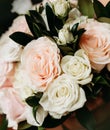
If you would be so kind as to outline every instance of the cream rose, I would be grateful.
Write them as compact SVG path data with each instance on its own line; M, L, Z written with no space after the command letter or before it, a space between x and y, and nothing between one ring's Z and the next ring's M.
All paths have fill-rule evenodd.
M79 108L81 108L84 104L86 100L85 94L82 88L80 88L76 81L74 79L71 75L64 74L60 76L51 83L46 91L43 95L40 101L40 103L44 110L49 112L50 115L55 118L58 119L67 114L70 112L74 111Z
M33 85L35 85L37 90L40 91L44 91L49 83L60 74L61 71L59 63L60 61L60 57L59 53L60 53L58 48L56 44L51 40L47 37L40 37L39 39L31 41L24 49L24 50L22 54L21 63L26 73L29 77L31 80Z
M61 62L61 66L64 73L72 75L76 81L80 84L84 85L90 82L91 82L92 78L91 70L91 66L88 58L84 51L84 50L81 49L77 51L74 56L67 55L62 58Z
M12 77L12 72L14 68L12 67L14 67L13 63L7 62L2 59L0 59L0 87L4 84L7 79Z
M85 24L84 24L80 26L86 29L86 30L81 37L80 42L80 47L84 49L88 55L89 58L91 62L92 68L98 71L100 71L104 68L106 64L110 63L110 24L105 23L101 23L94 20L95 21L91 20L91 22L89 19L89 22Z

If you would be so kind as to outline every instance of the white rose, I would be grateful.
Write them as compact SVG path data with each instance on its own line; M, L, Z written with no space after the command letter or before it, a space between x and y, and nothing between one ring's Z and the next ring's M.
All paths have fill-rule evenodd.
M48 112L44 111L43 108L40 105L36 113L36 120L35 119L33 115L33 110L32 110L32 107L29 106L26 107L26 109L25 109L25 117L26 117L27 123L31 124L31 125L33 125L33 126L41 126L46 116L47 116ZM37 121L36 120L37 120ZM38 123L37 123L38 122Z
M4 44L3 43L0 47L0 51L1 59L2 57L5 61L9 62L13 62L21 60L20 59L20 58L22 51L22 46L18 44L17 45L14 41L13 42L10 38L9 41Z
M65 0L55 0L51 2L53 9L56 15L57 16L63 18L61 17L66 17L70 8L69 2Z
M91 66L88 58L84 51L84 50L81 49L77 51L74 56L67 55L62 58L61 62L61 66L64 73L69 74L73 76L75 80L77 80L78 83L84 85L90 82L91 82L92 78L91 70Z
M82 107L86 101L85 93L84 93L83 89L79 87L79 86L72 76L65 74L64 74L60 76L51 83L48 88L43 95L39 103L40 103L44 110L49 112L50 115L55 118L59 119L63 116L69 113L70 112L75 111L77 109Z
M23 0L25 1L19 0L14 0L12 4L12 8L11 12L14 13L22 14L26 14L28 11L29 10L32 8L32 4L31 0Z
M59 30L58 36L59 40L58 38L58 44L64 45L64 44L72 42L74 39L73 35L69 30L68 28L61 28L63 29Z

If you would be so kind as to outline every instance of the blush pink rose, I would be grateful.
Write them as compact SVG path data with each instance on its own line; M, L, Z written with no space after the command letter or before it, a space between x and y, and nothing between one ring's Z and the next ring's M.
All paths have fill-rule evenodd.
M0 59L0 87L2 87L4 83L7 84L7 82L11 82L8 80L11 80L13 78L14 70L14 64L9 62L3 61L5 60Z
M95 21L92 20L87 23L80 26L86 29L86 30L81 37L80 42L80 47L85 50L88 55L89 58L91 62L92 68L98 71L100 71L104 68L106 64L110 63L110 24L104 23L100 23L96 21Z
M8 121L8 127L11 127L15 130L17 130L18 124L20 122L25 120L24 111L25 113L25 106L23 102L21 101L16 92L14 89L15 88L9 87L7 89L6 85L4 88L0 89L0 107L3 113L6 114L6 117Z
M23 67L23 68L31 80L32 84L35 86L37 91L44 91L49 83L56 77L60 74L61 71L59 63L60 61L60 57L59 53L60 53L58 48L56 44L51 40L47 37L41 37L36 40L31 41L24 49L23 54L22 52L21 63Z

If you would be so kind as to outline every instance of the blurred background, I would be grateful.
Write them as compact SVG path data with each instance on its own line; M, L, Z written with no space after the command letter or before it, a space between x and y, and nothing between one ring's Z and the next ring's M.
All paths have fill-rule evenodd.
M13 20L17 15L16 13L11 13L11 7L12 9L11 2L12 4L13 0L0 0L0 35L8 29L8 28L11 24ZM35 4L40 2L43 0L31 0L33 4Z

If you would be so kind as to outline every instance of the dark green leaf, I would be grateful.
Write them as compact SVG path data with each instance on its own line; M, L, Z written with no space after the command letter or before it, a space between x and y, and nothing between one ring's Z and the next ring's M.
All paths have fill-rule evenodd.
M26 128L26 130L32 126L25 121L22 122L21 121L18 125L18 130L25 130Z
M100 2L98 0L94 0L93 4L96 16L98 17L96 18L103 17L110 17L110 15L107 9L106 10L106 6L105 8L104 5Z
M101 22L109 23L110 25L110 18L104 17L100 17L97 19L100 23Z
M8 126L8 122L5 115L2 115L2 120L0 126L0 130L7 130Z
M36 126L32 126L26 129L27 130L38 130L38 127ZM19 130L21 130L20 128ZM23 130L24 130L24 129L23 128Z
M9 36L9 37L16 42L24 46L25 46L31 41L34 39L32 36L23 32L16 32L12 34Z
M101 75L97 76L96 77L94 76L93 78L93 82L94 84L98 84L102 86L106 86L110 87L110 83L106 80L107 79L102 76Z
M78 0L79 9L83 15L85 15L89 17L89 18L93 18L95 13L94 12L93 4L91 0Z
M94 117L92 111L91 113L85 105L83 108L77 110L76 112L76 116L78 120L81 124L82 125L86 128L88 129L86 130L95 130L96 125L96 121Z
M34 35L37 39L38 38L42 36L42 33L38 25L37 24L33 24L33 27Z
M69 113L67 116L64 116L60 119L56 119L52 118L49 114L45 119L42 126L46 128L52 128L57 126L63 123L70 115Z
M43 94L42 93L38 93L33 96L28 97L25 101L26 101L26 102L29 106L34 107L39 105L39 101L41 98Z
M33 108L32 110L35 121L39 124L39 123L36 118L36 113L38 109L39 105L34 107Z
M31 16L25 15L26 21L28 25L30 30L34 36L36 35L33 28L33 22L31 18L29 17ZM35 36L35 38L36 38L36 37Z
M29 12L30 14L31 19L32 17L32 21L38 25L43 29L47 30L46 27L46 25L42 17L38 12L34 10L30 10Z
M79 23L77 23L73 25L71 31L73 34L74 37L76 35Z
M78 37L79 37L86 31L83 27L81 30L80 28L77 32Z
M106 8L105 6L107 13L108 11L109 19L110 17L110 1L109 1L106 6Z
M66 45L60 45L58 46L63 56L68 55L74 55L74 52L72 48Z
M102 91L103 93L103 98L106 102L110 102L110 87L104 86Z
M50 4L46 3L46 8L45 6L46 10L46 14L49 27L50 31L51 32L53 36L57 36L58 34L54 24L55 22L55 16L52 9L49 5Z

